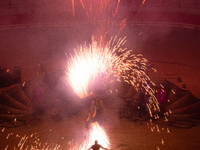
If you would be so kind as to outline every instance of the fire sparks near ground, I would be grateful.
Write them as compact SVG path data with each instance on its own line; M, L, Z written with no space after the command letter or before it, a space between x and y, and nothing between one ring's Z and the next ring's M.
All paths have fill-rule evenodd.
M94 141L97 140L98 140L98 141L103 147L110 148L110 143L105 131L104 130L98 123L99 122L94 122L96 123L92 123L91 126L92 126L91 129L88 144L89 142L89 146L90 145L94 144Z
M40 139L38 133L33 133L30 135L25 135L21 136L18 134L8 133L7 138L6 136L6 140L12 139L11 140L15 139L13 140L15 141L19 141L19 142L13 145L13 143L9 145L8 144L5 148L5 150L60 150L60 145L58 144L54 145L56 146L51 146L46 143L43 143Z
M104 130L98 123L99 122L96 122L92 123L90 128L89 130L91 131L88 131L88 134L85 141L84 142L79 148L74 148L80 150L84 150L89 148L93 145L95 140L97 140L99 144L105 148L109 149L110 147L110 143L105 131Z

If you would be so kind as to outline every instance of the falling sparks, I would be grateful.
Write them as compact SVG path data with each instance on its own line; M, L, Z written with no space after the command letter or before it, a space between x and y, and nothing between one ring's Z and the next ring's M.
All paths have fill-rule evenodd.
M105 16L106 14L103 14L107 12L108 14L108 10L110 10L112 13L113 16L116 16L117 13L119 8L120 0L117 0L116 8L111 10L110 8L112 3L114 2L110 2L110 0L86 0L82 1L84 0L79 0L79 1L81 4L83 9L85 9L86 13L91 16L95 15L97 18L97 12L99 13L101 17ZM75 4L74 0L71 0L72 6L73 16L75 16Z
M170 91L174 94L175 94L175 91L173 90Z
M5 149L6 150L8 149L9 145L7 145Z
M72 0L72 4L73 16L75 16L74 4L74 0Z
M160 132L158 125L156 125L157 132Z
M164 118L165 123L166 122L168 121L168 120L166 116Z
M146 0L143 0L142 4L140 5L144 5L144 4Z
M161 139L161 145L164 146L164 141L165 140Z
M97 27L105 33L113 28L113 26L117 27L119 29L118 32L122 32L121 31L126 25L126 20L125 18L121 20L121 23L114 24L114 22L119 22L119 16L117 16L121 0L118 0L115 2L108 0L77 0L77 4L79 2L81 5L86 15L87 15L88 21L94 23L96 28ZM71 0L72 6L72 11L74 18L75 16L75 0Z
M17 134L14 136L12 137L10 136L14 134L12 133L8 133L7 138L6 136L7 141L8 139L13 140L14 137L19 138L19 141L17 145L7 145L5 148L5 150L11 149L18 150L18 149L21 150L40 150L38 149L43 150L60 150L60 145L58 144L52 144L56 146L51 147L45 143L40 142L39 135L38 137L37 133L29 135L31 136L26 135L20 136ZM15 139L15 141L18 141L18 139Z
M16 117L14 120L15 125L16 125L17 119Z
M7 140L9 138L10 134L11 133L9 133L6 138Z
M168 127L167 129L167 133L170 133L170 131Z
M120 0L118 0L117 6L115 11L114 16L116 16L119 6Z
M2 132L6 131L5 130L5 127L3 127Z

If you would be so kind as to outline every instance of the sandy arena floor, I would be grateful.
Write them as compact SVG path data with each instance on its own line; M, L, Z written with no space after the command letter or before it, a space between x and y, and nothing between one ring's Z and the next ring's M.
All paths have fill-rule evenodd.
M190 120L191 122L184 120L176 123L172 125L170 121L176 121L171 118L168 122L164 122L162 118L154 121L151 124L149 120L140 120L136 122L132 120L120 119L118 113L117 109L105 109L103 117L103 127L107 134L110 140L111 145L111 149L116 150L181 150L198 150L200 146L199 140L200 138L200 122L196 120ZM0 133L1 144L0 149L5 150L3 149L12 150L15 148L19 149L18 145L23 136L28 138L27 139L22 149L25 149L25 146L33 144L36 140L41 146L46 144L48 146L54 148L59 144L61 150L66 150L70 149L70 145L77 144L82 144L85 139L86 133L85 123L84 119L87 115L86 111L83 111L81 115L76 116L69 118L63 118L63 120L56 120L52 118L47 117L40 120L37 119L19 127L11 128L6 129L1 127L1 135Z

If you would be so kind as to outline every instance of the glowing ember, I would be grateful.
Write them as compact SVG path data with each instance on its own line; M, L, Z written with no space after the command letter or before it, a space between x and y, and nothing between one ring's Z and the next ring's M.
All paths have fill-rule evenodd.
M144 4L146 0L143 0L142 5Z

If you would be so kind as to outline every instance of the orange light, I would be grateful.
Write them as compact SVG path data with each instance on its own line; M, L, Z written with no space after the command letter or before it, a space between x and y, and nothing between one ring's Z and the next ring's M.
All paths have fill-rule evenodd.
M110 148L110 145L109 138L108 138L106 133L102 127L97 123L99 122L95 122L91 124L90 130L88 136L87 138L86 136L86 140L79 149L79 150L83 150L87 149L93 145L95 140L97 140L99 144L108 149Z

